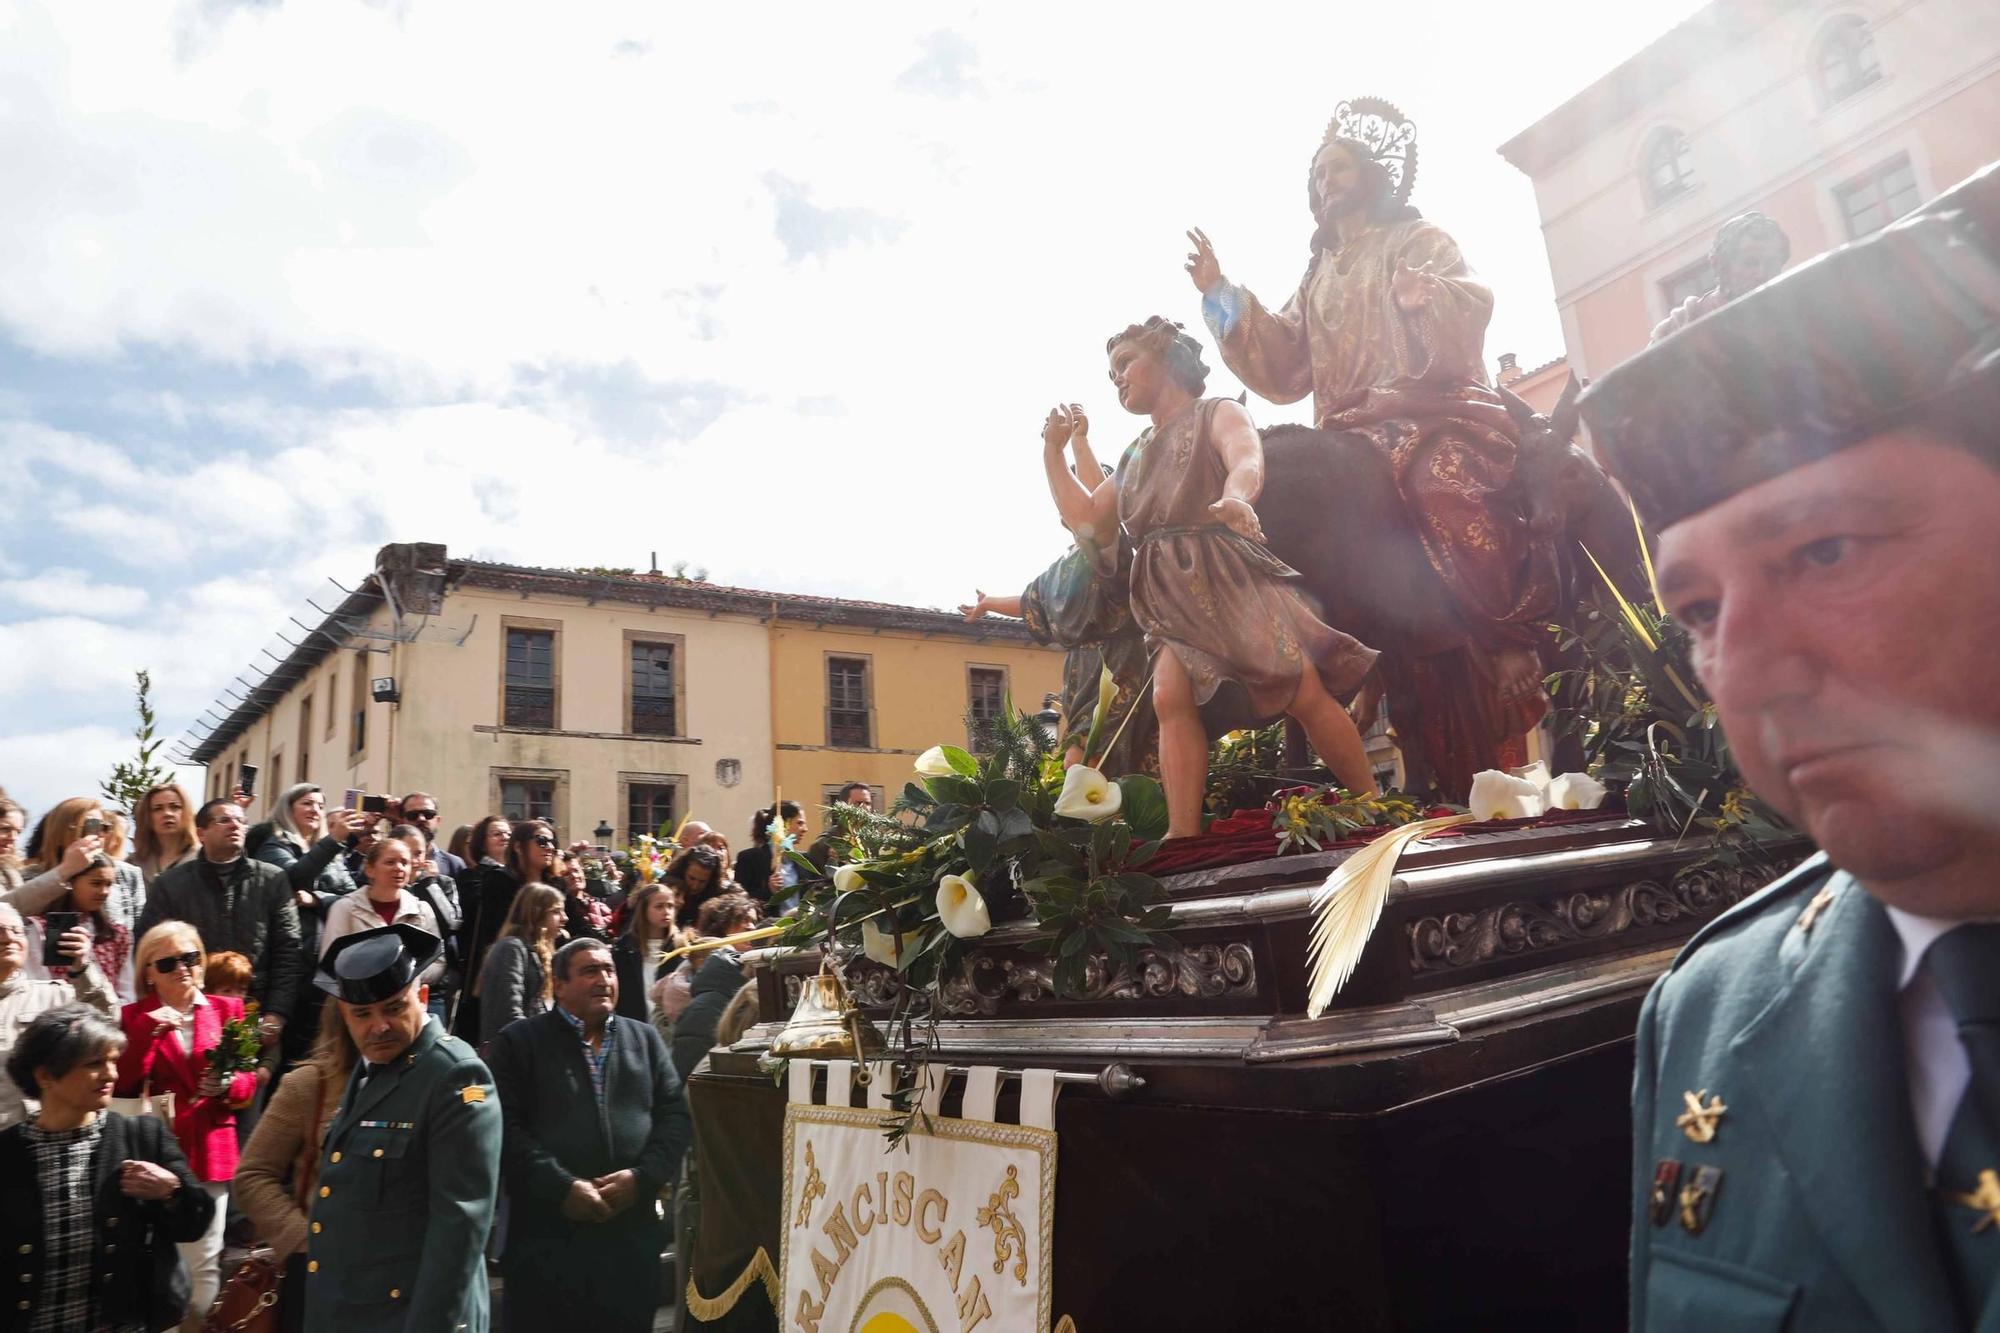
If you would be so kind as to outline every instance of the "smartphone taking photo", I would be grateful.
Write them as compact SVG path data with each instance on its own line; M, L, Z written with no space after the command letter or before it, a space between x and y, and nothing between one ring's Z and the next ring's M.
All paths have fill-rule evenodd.
M347 788L344 793L343 804L349 810L356 813L361 812L364 793L362 789L354 788Z
M243 763L240 769L239 786L245 796L252 796L255 792L257 778L260 770L255 764Z
M81 913L73 911L50 911L45 914L46 932L43 939L42 960L43 967L53 970L68 968L71 960L61 949L61 936L78 926L81 920Z

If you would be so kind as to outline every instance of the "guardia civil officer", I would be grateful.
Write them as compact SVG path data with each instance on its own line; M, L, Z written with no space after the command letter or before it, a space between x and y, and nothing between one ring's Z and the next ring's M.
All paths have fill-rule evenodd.
M488 1291L483 1252L493 1217L502 1135L500 1110L490 1073L471 1049L428 1016L421 974L441 952L441 940L413 924L395 924L345 936L329 947L313 980L336 1001L361 1054L325 1135L307 1242L307 1330L312 1331L395 1330L399 1333L483 1332L488 1326Z
M1596 445L1660 536L1658 590L1683 629L1747 782L1817 841L1822 854L1701 931L1646 1000L1636 1046L1632 1326L1636 1330L2000 1330L2000 712L2000 163L1876 236L1821 257L1668 338L1607 376L1581 400Z

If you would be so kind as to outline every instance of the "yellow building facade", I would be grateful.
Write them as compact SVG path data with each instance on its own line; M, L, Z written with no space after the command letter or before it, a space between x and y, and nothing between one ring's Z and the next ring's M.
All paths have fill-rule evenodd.
M256 817L285 786L309 780L338 802L348 788L394 796L421 789L438 798L444 832L488 813L551 819L563 838L618 843L692 816L711 823L739 847L775 788L811 809L825 804L840 784L861 780L892 800L925 747L969 741L967 720L1007 703L1035 712L1060 683L1062 654L1035 644L1017 622L966 623L953 612L732 588L658 575L539 569L449 558L441 546L399 543L382 549L370 576L261 681L240 680L183 747L187 762L204 766L207 795L226 794L249 763L258 769Z

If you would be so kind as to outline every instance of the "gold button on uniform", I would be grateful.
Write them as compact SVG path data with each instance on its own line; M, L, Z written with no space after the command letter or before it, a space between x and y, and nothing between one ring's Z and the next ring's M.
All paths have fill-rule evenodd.
M18 1247L18 1253L22 1255L27 1255L33 1252L33 1244L24 1243Z
M324 1185L318 1190L319 1197L324 1198L330 1196L330 1187Z
M311 1224L311 1231L315 1234L319 1234L322 1230L322 1224L316 1221Z
M330 1155L330 1161L334 1163L339 1163L342 1159L342 1154L338 1149Z
M308 1273L316 1273L319 1266L317 1260L310 1260L308 1264Z
M390 1297L392 1299L400 1299L400 1289L391 1288Z
M378 1147L372 1151L372 1156L376 1158L380 1158L384 1156L384 1150Z
M31 1309L31 1301L23 1299L17 1305L17 1309L24 1311Z

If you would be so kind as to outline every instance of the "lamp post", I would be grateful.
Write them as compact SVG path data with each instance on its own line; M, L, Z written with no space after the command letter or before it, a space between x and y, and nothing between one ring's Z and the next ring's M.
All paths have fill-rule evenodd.
M601 819L594 831L600 850L608 853L611 839L614 834L614 830L608 822Z
M1034 715L1034 719L1049 742L1053 744L1058 735L1058 729L1063 721L1059 707L1060 695L1055 693L1049 693L1045 695L1043 709Z

